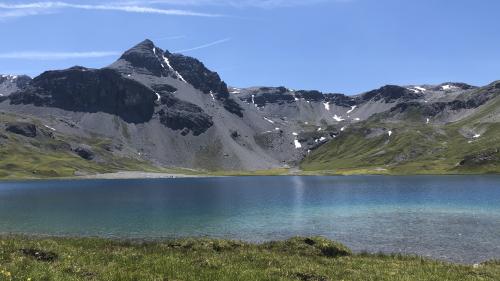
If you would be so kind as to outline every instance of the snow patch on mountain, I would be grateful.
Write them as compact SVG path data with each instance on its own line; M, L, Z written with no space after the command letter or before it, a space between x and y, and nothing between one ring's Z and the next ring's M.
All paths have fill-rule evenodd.
M264 117L263 116L264 120L265 120L272 124L276 123L275 122L268 118Z
M336 113L333 117L333 119L337 121L338 122L339 122L346 120L341 117L342 116L337 116Z
M458 87L453 85L447 84L446 85L442 85L441 88L441 89L445 91L455 89L459 88Z
M325 102L327 103L323 103L324 106L327 111L330 111L330 106L329 102Z
M351 109L347 111L347 114L349 114L354 111L357 107L356 105L352 106L351 105Z
M165 63L166 63L170 70L172 70L175 74L182 82L187 83L187 82L180 73L173 68L170 63L169 59L167 57L163 56L163 59ZM162 63L162 67L164 67L163 65Z
M299 149L300 148L302 147L301 143L296 139L294 141L295 148Z
M416 86L413 87L407 88L409 90L413 92L414 93L419 94L417 93L422 93L428 90L422 87Z

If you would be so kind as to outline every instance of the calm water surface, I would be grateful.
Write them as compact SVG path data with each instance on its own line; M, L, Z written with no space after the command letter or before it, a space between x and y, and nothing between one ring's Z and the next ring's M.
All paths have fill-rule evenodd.
M297 235L321 235L343 242L356 251L411 253L458 262L476 262L500 257L500 176L430 176L408 177L354 176L350 177L247 177L143 180L111 180L12 182L0 183L0 233L13 233L91 236L130 238L155 238L189 236L205 236L258 241L282 239Z

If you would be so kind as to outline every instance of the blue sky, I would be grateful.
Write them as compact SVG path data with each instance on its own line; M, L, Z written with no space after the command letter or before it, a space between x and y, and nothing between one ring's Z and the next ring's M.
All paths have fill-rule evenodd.
M0 73L37 75L45 70L66 68L75 65L91 67L103 67L117 59L120 53L146 38L152 39L159 47L199 58L210 68L218 72L229 85L242 87L251 86L285 86L297 89L318 89L326 92L359 93L388 84L419 84L458 81L481 85L500 79L500 1L490 0L310 0L153 0L149 1L119 0L84 1L69 0L53 1L0 1Z

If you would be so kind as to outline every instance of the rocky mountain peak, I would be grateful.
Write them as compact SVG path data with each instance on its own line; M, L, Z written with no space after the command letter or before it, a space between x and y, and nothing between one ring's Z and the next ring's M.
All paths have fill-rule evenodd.
M23 75L8 75L2 74L4 75L0 75L0 97L5 96L7 96L19 90L26 88L29 83L30 83L31 79L29 76Z
M123 54L118 61L111 66L113 68L118 68L121 72L129 74L134 72L144 74L152 75L161 77L162 76L168 76L174 73L165 65L164 56L164 51L157 47L155 45L150 39L146 39L125 52Z
M129 76L135 73L146 75L153 75L159 77L170 77L190 85L199 90L205 94L211 94L217 99L223 102L225 108L229 111L241 117L243 109L230 97L226 83L222 81L218 73L210 70L200 61L194 58L180 54L174 54L157 47L151 40L146 39L125 52L118 61L109 67Z
M377 101L382 100L388 103L391 103L401 99L404 100L410 100L420 98L422 95L422 93L409 90L407 88L394 85L387 85L378 89L370 91L358 97L364 101L372 100Z
M207 94L212 93L224 97L228 97L228 90L226 85L217 73L210 70L201 62L194 58L180 54L173 54L156 46L151 40L146 39L125 52L116 63L109 67L117 69L121 72L127 74L137 73L162 77L171 77L189 84Z
M150 50L155 47L156 47L153 41L149 39L145 39L145 40L137 44L135 47L144 47L149 50Z
M0 77L0 83L8 82L23 83L28 83L31 79L29 76L25 75L9 75L1 74Z
M155 48L159 48L155 46L154 42L148 39L145 39L145 40L137 44L131 48L124 52L124 53L121 58L128 58L131 54L142 55L146 57L150 56L153 57L155 56Z
M433 88L433 90L438 91L457 91L468 90L472 89L477 88L477 87L469 85L469 84L457 82L445 82L447 83L443 83Z

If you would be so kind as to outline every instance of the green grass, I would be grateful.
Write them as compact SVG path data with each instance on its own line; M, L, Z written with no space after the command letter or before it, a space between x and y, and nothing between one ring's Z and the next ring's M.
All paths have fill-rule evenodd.
M132 159L115 157L110 154L100 154L108 157L101 162L88 161L68 152L60 151L49 151L35 147L29 147L13 143L0 147L0 179L27 179L69 177L74 176L77 171L91 174L100 173L107 173L124 170L139 171L149 171L154 172L160 170L147 163Z
M12 281L41 280L67 281L78 280L115 280L119 281L146 280L172 281L203 280L233 281L240 280L284 280L307 281L350 280L427 280L443 281L448 280L500 280L500 263L493 261L476 266L454 264L410 256L373 254L353 254L344 245L321 238L295 238L284 241L255 244L233 241L206 239L189 239L170 241L148 242L117 241L86 238L30 238L29 237L0 237L0 280Z

